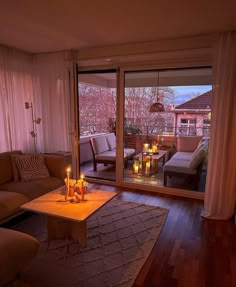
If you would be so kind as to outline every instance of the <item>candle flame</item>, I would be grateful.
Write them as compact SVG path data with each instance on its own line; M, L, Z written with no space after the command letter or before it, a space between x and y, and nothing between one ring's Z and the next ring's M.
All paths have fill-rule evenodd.
M80 177L83 181L84 178L84 175L82 173Z

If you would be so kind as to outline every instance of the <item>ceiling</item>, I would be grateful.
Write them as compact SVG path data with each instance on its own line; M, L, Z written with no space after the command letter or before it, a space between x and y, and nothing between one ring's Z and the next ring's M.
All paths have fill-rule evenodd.
M236 19L235 15L236 7L236 0L180 0L176 1L156 0L121 0L119 1L111 0L8 0L0 2L0 43L9 46L33 53L57 51L62 50L87 48L123 44L151 41L197 35L229 30L236 30Z
M131 72L125 73L125 87L139 87L176 86L186 86L207 85L211 85L212 81L212 68L189 68L187 69L176 69L159 71L147 71ZM95 85L100 87L104 87L115 88L117 84L116 77L116 73L101 73L87 73L79 74L79 82L83 82L89 84Z

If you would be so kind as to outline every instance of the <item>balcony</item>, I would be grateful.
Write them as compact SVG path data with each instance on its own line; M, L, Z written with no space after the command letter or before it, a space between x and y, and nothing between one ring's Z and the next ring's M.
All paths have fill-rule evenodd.
M168 130L177 131L177 135L172 132L163 132L159 134L153 133L156 129L152 126L139 127L139 129L147 132L143 134L124 134L124 146L128 148L134 148L137 154L141 153L143 148L144 143L159 143L159 150L167 151L166 161L172 157L176 151L177 139L178 136L199 136L208 137L210 130L210 126L206 127L181 127L159 126L157 130ZM93 160L91 147L89 141L90 137L94 137L109 132L96 126L96 132L90 133L90 135L80 137L80 157L81 171L88 177L99 179L114 181L115 179L115 165L110 165L98 164L98 171L93 171ZM163 186L163 161L158 162L158 171L155 175L150 177L138 175L133 173L133 160L129 160L127 165L124 170L124 179L129 182ZM194 190L194 188L189 181L178 179L172 179L168 182L170 187L180 188ZM202 176L199 191L204 191L206 176L206 164L202 171ZM84 127L84 130L89 130L89 127Z
M212 92L211 79L211 68L205 68L194 68L162 70L148 70L128 71L124 72L124 84L122 104L122 114L117 115L117 87L119 83L115 72L99 72L89 73L81 72L79 79L80 132L81 138L80 153L81 169L87 176L109 180L115 180L115 165L106 165L100 164L97 172L93 171L92 153L89 143L83 142L85 138L96 136L100 133L116 132L116 120L123 116L124 122L124 147L135 148L137 154L141 152L144 143L151 143L156 142L162 150L168 151L168 159L175 153L176 149L177 136L197 136L210 137L210 121ZM163 186L163 180L162 165L158 166L158 173L156 177L151 178L134 175L132 169L134 161L130 160L127 167L123 169L125 181L137 182ZM158 104L162 106L161 110L155 111L149 108L154 104ZM186 187L188 190L192 187Z

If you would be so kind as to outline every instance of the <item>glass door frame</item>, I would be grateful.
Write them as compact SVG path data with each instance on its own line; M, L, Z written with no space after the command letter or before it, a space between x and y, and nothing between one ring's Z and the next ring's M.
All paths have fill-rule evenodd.
M125 188L135 189L155 192L177 196L181 196L191 198L204 199L204 193L174 188L143 185L139 184L131 183L124 181L123 176L123 162L124 132L123 128L124 124L124 111L125 95L124 91L125 87L125 72L141 71L154 70L160 70L184 68L213 67L212 59L204 56L197 59L189 60L185 61L184 56L179 60L172 60L166 61L165 59L161 61L155 61L152 63L136 65L112 65L101 66L85 67L80 68L79 70L84 72L89 71L100 71L112 69L115 69L117 74L117 100L116 107L117 105L116 116L116 144L117 148L116 173L116 178L115 182L109 182L105 180L95 179L89 179L90 181L95 183L112 185Z
M119 71L119 83L118 81L119 89L118 93L117 114L117 153L118 161L117 159L116 178L116 183L118 186L135 189L148 191L152 191L160 193L181 196L191 198L204 199L204 192L193 191L176 188L172 188L163 186L154 186L143 184L131 183L124 180L123 175L123 159L124 137L124 123L125 101L125 72L146 71L152 70L156 71L159 70L163 70L187 68L191 69L192 68L213 67L212 63L208 61L198 62L198 65L193 63L187 65L178 63L177 65L155 64L150 65L128 66L121 67Z
M116 68L111 67L105 68L97 68L79 69L77 65L77 104L78 124L78 165L77 169L80 175L81 170L80 157L80 146L81 142L80 137L80 104L79 85L79 75L99 74L110 73L115 73L116 75L116 99L118 96L118 69ZM111 185L116 185L116 180L111 180L103 178L97 178L89 177L89 181L94 182L105 183ZM115 113L116 119L116 123L117 121L117 98L116 101L116 115ZM116 165L116 171L117 169L117 163Z

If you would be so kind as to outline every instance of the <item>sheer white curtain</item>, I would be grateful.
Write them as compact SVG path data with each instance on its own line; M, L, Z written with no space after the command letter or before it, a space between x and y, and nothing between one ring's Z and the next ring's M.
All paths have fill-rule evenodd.
M213 91L212 118L211 137L209 151L209 160L205 199L205 210L202 215L206 218L217 219L229 219L234 213L236 194L236 44L235 33L229 32L221 35L218 45L215 65L213 69L215 77L215 81Z
M37 127L36 152L46 152L67 151L71 151L70 126L70 113L69 86L67 53L58 53L42 54L34 56L6 47L0 46L0 152L18 149L29 153L34 152L34 141L30 134L32 128L31 109L26 110L24 102L32 102L34 107L35 117L42 117L42 121Z
M0 46L0 152L19 149L25 152L29 152L33 151L33 142L29 132L32 130L29 110L25 110L24 102L32 101L33 92L32 77L31 70L32 72L32 60L31 56L7 47Z
M37 147L38 151L43 152L71 151L70 130L70 108L68 63L66 60L67 56L66 52L42 54L34 56L33 64L35 73L34 82L34 94L35 114L42 119L42 123L38 126Z

